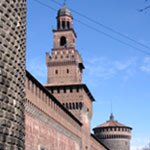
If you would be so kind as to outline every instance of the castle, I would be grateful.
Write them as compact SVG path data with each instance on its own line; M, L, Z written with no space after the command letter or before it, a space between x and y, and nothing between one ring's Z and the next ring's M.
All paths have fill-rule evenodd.
M109 120L105 123L93 129L94 133L93 135L90 131L91 129L90 125L92 116L92 104L95 99L86 85L87 84L82 83L82 74L84 67L82 59L76 47L76 33L73 27L73 17L66 5L62 6L58 11L57 16L57 28L53 32L53 47L50 55L48 52L46 55L46 61L48 73L47 74L47 84L43 85L36 80L27 70L25 73L25 19L26 9L25 0L18 0L12 3L8 0L6 1L1 1L2 23L0 26L2 33L0 40L1 44L0 75L0 100L0 150L81 150L130 150L131 128L115 121L113 114L111 114ZM13 25L9 24L13 19Z

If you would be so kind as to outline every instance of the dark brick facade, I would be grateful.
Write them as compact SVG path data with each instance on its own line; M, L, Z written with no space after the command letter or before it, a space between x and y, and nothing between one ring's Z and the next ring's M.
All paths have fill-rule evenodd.
M26 0L0 0L0 150L24 150L24 106L25 94L24 90L25 86L25 43L26 21Z

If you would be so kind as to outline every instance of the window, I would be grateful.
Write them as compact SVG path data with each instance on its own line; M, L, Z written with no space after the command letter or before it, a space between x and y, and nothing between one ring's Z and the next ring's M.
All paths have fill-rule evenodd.
M81 110L83 106L82 102L80 102L79 105L80 110Z
M62 21L62 28L65 29L65 21Z
M73 109L75 109L75 103L73 103Z
M66 93L66 89L64 87L64 93Z
M69 109L72 109L72 103L69 103Z
M66 103L66 107L68 110L69 106L68 108L68 103Z
M76 109L80 108L79 107L77 102L76 105Z
M69 69L67 69L67 74L69 74Z
M58 70L55 70L55 74L58 74Z
M67 37L62 36L60 40L60 46L66 46L67 43L66 38Z
M70 23L71 22L67 21L67 29L71 28L70 27Z

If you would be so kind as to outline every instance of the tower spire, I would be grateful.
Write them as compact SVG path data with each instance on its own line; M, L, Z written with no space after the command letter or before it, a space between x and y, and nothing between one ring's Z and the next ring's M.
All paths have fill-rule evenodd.
M111 119L113 122L114 118L114 117L113 113L111 113L110 117L110 121Z
M64 0L63 6L64 5L66 5L66 1L68 0Z

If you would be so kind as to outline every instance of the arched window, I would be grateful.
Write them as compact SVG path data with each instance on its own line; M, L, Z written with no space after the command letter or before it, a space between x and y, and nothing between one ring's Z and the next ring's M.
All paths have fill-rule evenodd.
M66 37L62 36L60 40L60 46L65 46L67 42L66 39Z
M78 103L76 103L76 109L80 108L78 107Z
M75 103L73 103L73 109L75 109Z
M67 71L67 74L69 74L69 69L65 70Z
M69 109L72 109L72 103L69 103Z
M66 107L68 110L69 106L68 108L68 103L66 103Z
M62 21L62 28L65 29L65 21Z
M81 110L83 106L82 102L80 102L79 105L80 110Z
M67 21L67 29L70 29L70 23L71 22Z
M58 74L58 70L55 70L55 74Z

